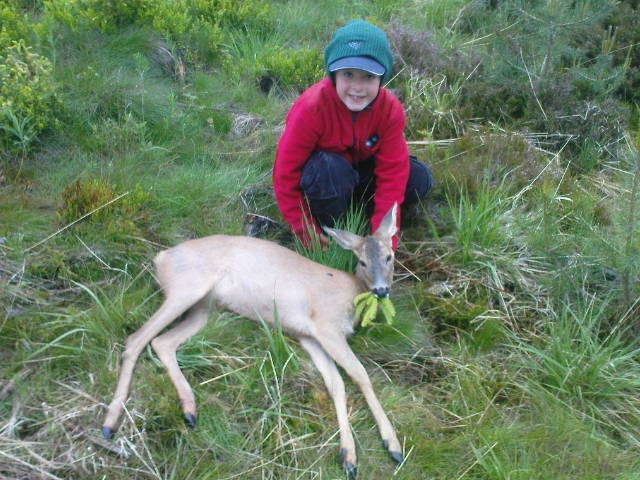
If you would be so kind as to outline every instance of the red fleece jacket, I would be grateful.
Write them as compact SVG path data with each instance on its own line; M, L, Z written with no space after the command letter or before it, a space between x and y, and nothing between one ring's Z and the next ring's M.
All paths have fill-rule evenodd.
M385 88L380 88L378 95L372 104L361 112L351 112L340 99L330 78L325 78L302 93L294 103L287 115L284 130L278 144L273 171L273 183L276 200L283 217L297 236L304 240L308 239L308 225L320 233L320 229L311 216L300 186L301 172L306 161L314 152L323 151L338 153L353 165L375 156L376 189L374 193L374 208L370 223L373 232L377 229L383 217L395 203L402 204L409 174L409 150L404 138L405 116L401 102ZM380 139L371 149L364 144L375 133ZM394 237L393 247L397 248L397 237ZM398 229L400 222L400 211L398 211Z

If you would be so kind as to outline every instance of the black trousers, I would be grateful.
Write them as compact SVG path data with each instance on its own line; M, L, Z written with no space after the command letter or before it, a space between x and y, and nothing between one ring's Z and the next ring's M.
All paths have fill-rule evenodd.
M332 227L337 219L341 217L347 210L352 201L364 203L366 213L370 215L373 205L372 199L375 188L375 178L374 173L375 157L353 166L339 154L323 151L311 155L303 167L300 185L310 207L311 213L320 225ZM403 205L409 205L423 199L431 189L434 183L432 174L429 168L415 157L410 156L410 172Z

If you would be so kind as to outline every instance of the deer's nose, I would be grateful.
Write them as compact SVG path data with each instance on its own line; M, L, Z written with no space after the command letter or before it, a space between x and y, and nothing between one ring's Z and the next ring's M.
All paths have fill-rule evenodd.
M386 287L376 287L371 290L371 291L376 297L380 298L384 298L388 296L389 294L389 287L384 286Z

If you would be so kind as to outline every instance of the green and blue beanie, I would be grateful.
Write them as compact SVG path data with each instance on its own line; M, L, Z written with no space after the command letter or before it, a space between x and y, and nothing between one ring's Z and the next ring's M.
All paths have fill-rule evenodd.
M338 70L350 68L360 69L382 77L382 81L389 80L393 65L393 56L386 35L383 30L363 20L358 19L349 22L335 32L331 41L324 51L326 69L330 74Z

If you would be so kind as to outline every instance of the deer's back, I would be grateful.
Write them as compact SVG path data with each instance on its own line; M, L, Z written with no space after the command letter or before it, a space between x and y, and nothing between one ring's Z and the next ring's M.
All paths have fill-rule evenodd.
M155 261L159 284L165 289L166 296L182 292L210 292L213 299L219 306L250 318L273 322L274 311L284 329L299 334L309 334L309 319L316 323L338 322L348 335L352 330L352 298L363 290L362 284L353 274L331 268L312 261L296 252L269 241L243 236L215 235L185 242L159 253ZM171 291L179 288L180 292Z

